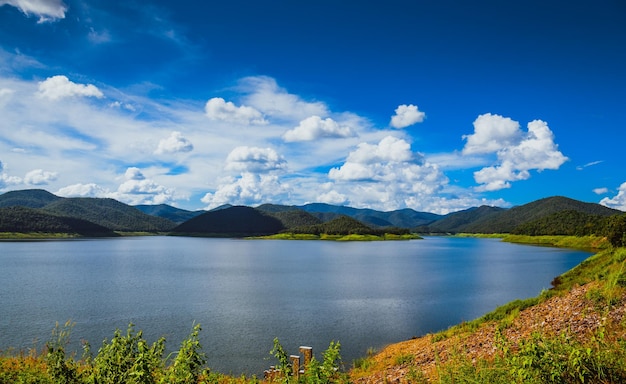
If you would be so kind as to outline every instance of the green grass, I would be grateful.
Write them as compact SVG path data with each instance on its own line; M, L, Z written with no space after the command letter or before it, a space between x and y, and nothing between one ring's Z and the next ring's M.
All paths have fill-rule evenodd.
M256 237L248 237L248 239L267 239L290 240L318 240L341 241L385 241L402 240L421 239L421 237L415 234L404 234L400 235L387 233L381 236L375 235L365 235L357 234L343 235L321 234L322 235L308 234L282 233L273 235Z
M65 233L55 233L33 232L26 233L12 232L0 232L0 240L22 240L55 239L67 239L85 237L77 234Z

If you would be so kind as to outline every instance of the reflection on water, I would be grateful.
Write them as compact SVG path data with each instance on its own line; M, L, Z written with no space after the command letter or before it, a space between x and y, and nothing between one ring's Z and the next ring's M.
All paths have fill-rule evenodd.
M380 348L386 344L446 328L464 320L471 320L513 299L535 296L557 275L571 268L590 255L586 252L503 243L495 239L428 238L424 240L387 242L347 242L213 239L170 237L141 237L82 241L0 242L0 301L3 311L0 321L0 349L43 346L56 322L63 323L69 319L76 323L73 332L73 347L77 349L81 338L89 340L94 350L118 328L124 330L132 321L150 342L165 335L169 350L178 349L179 344L191 331L194 322L202 324L201 341L211 368L220 372L259 374L271 363L267 361L274 337L278 337L288 351L296 352L299 345L311 345L318 354L333 340L341 341L344 361L348 362L364 354L369 347Z

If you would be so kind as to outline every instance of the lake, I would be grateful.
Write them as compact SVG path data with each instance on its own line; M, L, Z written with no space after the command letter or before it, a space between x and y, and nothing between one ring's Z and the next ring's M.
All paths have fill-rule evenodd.
M71 347L80 352L80 339L87 339L96 353L104 339L110 340L116 327L125 332L131 321L150 343L165 335L167 350L177 350L181 341L190 333L195 322L202 325L201 341L210 369L224 373L261 375L263 370L276 362L268 354L277 336L288 353L296 353L299 345L313 346L316 357L334 340L340 342L342 358L348 367L354 359L365 355L368 348L380 349L385 345L440 330L461 322L474 319L511 300L537 296L558 275L570 269L589 256L589 252L504 243L496 239L429 237L423 240L376 242L253 240L172 237L127 237L111 239L11 242L0 242L0 350L43 348L56 323L74 322Z

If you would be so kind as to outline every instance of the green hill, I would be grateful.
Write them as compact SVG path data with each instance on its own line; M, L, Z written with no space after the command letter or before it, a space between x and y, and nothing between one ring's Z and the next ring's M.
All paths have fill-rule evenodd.
M177 224L180 224L184 222L205 212L206 211L190 211L173 207L169 205L165 204L161 204L157 205L139 205L133 206L136 208L145 213L149 215L154 216L160 217L171 221Z
M0 208L0 232L20 233L73 234L92 237L109 236L117 236L113 231L100 225L84 220L76 218L57 216L38 209L17 206Z
M104 198L62 198L47 205L42 209L55 215L79 218L93 222L115 231L134 232L155 232L168 231L176 225L173 222L162 218L153 216L146 214L135 208L112 199Z
M284 228L288 229L307 226L321 224L323 220L321 220L309 213L301 210L288 210L290 211L269 212L265 212L269 215L279 220L282 224Z
M259 236L278 233L285 228L280 220L260 210L254 208L241 206L234 206L228 208L207 212L193 218L179 225L172 230L172 234L185 234L209 236L230 237L236 237Z
M449 214L438 220L428 225L417 227L415 231L422 233L457 233L468 232L467 227L476 221L483 220L483 221L502 213L506 209L502 208L489 206L481 206L476 208L472 208L465 210Z
M430 223L442 217L436 214L416 211L409 208L386 212L369 209L361 209L343 206L339 206L321 203L311 203L300 206L290 206L271 204L264 204L256 208L268 212L276 212L289 211L297 209L307 212L324 222L333 220L343 215L353 218L367 225L375 228L392 227L412 228L418 226Z
M291 231L295 233L300 233L320 235L320 234L335 235L366 234L371 234L376 231L355 219L348 216L343 215L328 222L303 227L293 228Z
M456 233L460 232L475 233L510 233L520 226L560 212L569 211L577 212L587 215L609 216L622 213L623 212L593 203L588 203L560 196L555 196L542 199L523 205L508 209L484 206L450 214L445 217L430 224L427 228L421 227L420 231L425 232L429 229L433 232L443 232Z
M0 207L21 206L31 208L41 208L53 202L62 198L55 195L47 191L39 189L30 189L28 190L24 190L10 191L0 195Z

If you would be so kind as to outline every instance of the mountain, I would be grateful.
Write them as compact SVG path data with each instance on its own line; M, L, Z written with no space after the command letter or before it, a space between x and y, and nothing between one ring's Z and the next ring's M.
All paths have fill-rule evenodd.
M359 221L351 217L344 215L342 215L328 222L304 227L294 228L293 233L320 234L338 235L361 234L370 234L374 232L371 228Z
M33 233L58 233L77 234L83 236L95 237L108 236L118 236L112 230L85 220L76 218L57 216L43 211L39 209L17 206L0 208L0 232Z
M428 225L419 227L416 228L417 232L428 233L457 233L468 232L467 227L473 223L480 220L488 220L489 217L496 216L504 211L504 208L488 206L480 206L449 214L438 220Z
M154 216L160 217L171 221L177 224L180 224L188 220L205 212L206 211L190 211L173 207L169 205L165 204L160 204L158 205L135 205L134 207L145 213L149 215Z
M173 228L176 224L169 220L162 218L149 215L135 208L113 199L105 198L61 198L41 208L45 211L56 215L79 218L90 221L116 231L135 232L155 232L168 231Z
M0 207L20 206L31 208L41 208L53 202L62 198L55 195L47 191L39 189L31 189L27 190L10 191L0 195Z
M312 203L300 206L289 206L269 204L263 204L257 208L268 212L285 211L296 209L300 209L310 213L319 219L324 222L335 219L343 215L351 217L367 225L375 228L390 227L412 228L430 223L442 217L436 214L416 211L411 209L404 209L386 212L369 209L361 209L343 206L338 206L321 203Z
M574 211L591 215L609 216L623 213L617 210L606 207L599 204L583 202L565 197L559 196L555 196L537 200L527 204L504 210L488 212L480 216L458 228L458 232L479 233L509 233L522 224L534 221L558 212L567 211ZM449 232L452 232L449 227L440 226L438 221L431 224L431 226L444 229Z
M285 229L289 229L294 228L319 224L323 222L321 220L310 213L300 210L296 209L292 210L273 212L263 211L269 215L274 217L280 221ZM264 211L259 208L258 208L257 209Z
M234 237L240 237L275 234L279 232L285 228L280 220L260 210L254 208L242 206L234 206L214 211L206 212L187 221L179 225L172 230L173 234L192 234L211 236Z

